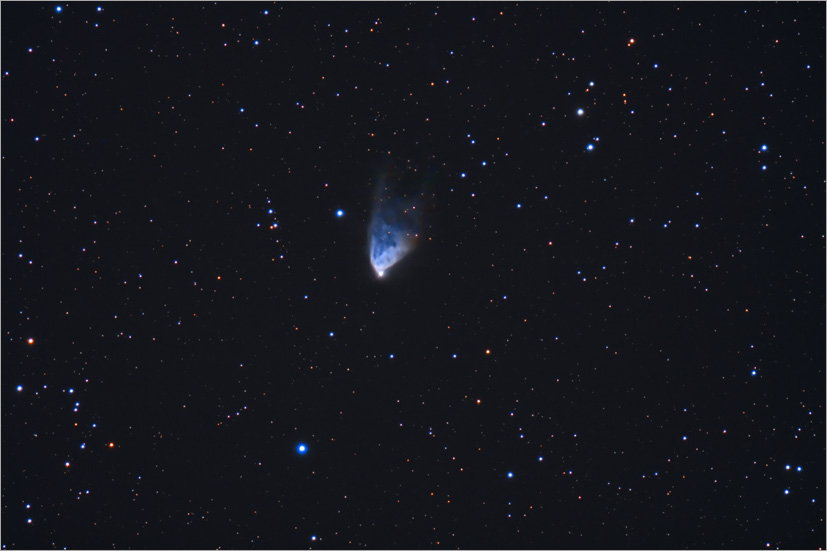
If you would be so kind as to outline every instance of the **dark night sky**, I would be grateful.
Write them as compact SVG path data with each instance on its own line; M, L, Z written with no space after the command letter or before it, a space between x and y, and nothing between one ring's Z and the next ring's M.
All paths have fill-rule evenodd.
M2 548L825 548L825 4L265 3L2 3ZM376 212L385 212L413 249L379 278L368 255L368 227Z

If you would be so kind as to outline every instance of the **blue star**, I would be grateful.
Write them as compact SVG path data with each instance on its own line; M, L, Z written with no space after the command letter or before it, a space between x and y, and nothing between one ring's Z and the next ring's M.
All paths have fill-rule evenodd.
M513 472L508 472L507 475L508 478L513 478L514 475Z
M336 216L342 218L344 214L344 211L340 209L336 211Z
M301 443L299 444L298 444L296 448L297 452L301 455L304 455L307 451L307 447L305 444Z

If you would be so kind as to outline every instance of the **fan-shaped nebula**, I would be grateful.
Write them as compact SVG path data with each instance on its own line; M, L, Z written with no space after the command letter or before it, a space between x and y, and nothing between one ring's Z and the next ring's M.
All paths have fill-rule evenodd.
M385 271L407 255L413 247L414 230L412 217L398 206L391 204L382 203L374 211L369 229L369 252L371 264L379 277L383 276Z
M388 169L380 176L373 202L373 209L368 230L368 252L371 264L379 278L383 277L386 271L412 251L415 245L419 230L421 209L416 209L421 196L421 182L415 187L420 188L410 193L405 192L403 178L414 179L419 176L406 171L401 172Z

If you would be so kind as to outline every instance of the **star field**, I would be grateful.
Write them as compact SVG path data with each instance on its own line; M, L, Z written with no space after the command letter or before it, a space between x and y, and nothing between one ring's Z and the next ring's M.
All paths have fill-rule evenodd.
M823 3L648 4L554 3L2 3L2 413L2 548L825 548L825 7ZM405 249L375 272L369 252L371 214L389 202L381 230ZM400 216L416 220L400 231Z

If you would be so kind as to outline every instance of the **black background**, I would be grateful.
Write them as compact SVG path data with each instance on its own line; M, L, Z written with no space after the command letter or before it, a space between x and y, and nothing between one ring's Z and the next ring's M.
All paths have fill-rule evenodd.
M52 4L3 2L2 9L2 548L433 548L824 548L825 4L301 3L86 3ZM377 280L367 257L367 229L376 190L387 184L417 189L423 225L414 251Z

